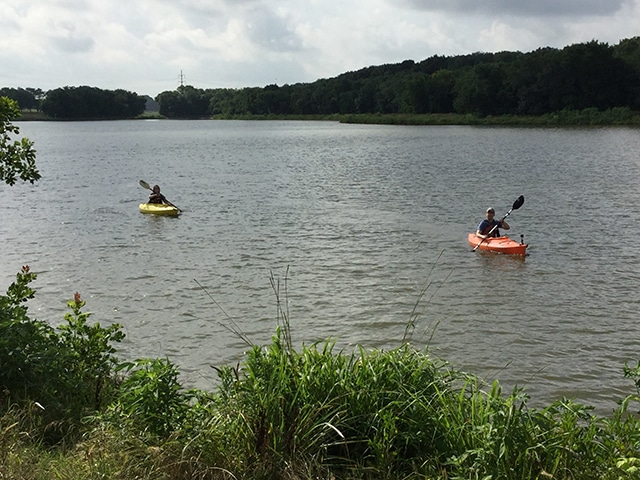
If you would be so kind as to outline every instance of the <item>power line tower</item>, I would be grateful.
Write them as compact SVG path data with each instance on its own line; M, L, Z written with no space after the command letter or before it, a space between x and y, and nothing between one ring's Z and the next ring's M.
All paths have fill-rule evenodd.
M184 83L184 75L182 69L180 72L180 83L179 87L180 89L184 88L185 84Z

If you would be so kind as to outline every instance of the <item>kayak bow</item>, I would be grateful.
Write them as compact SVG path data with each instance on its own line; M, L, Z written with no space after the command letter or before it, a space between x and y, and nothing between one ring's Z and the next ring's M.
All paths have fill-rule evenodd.
M468 238L469 244L473 247L481 250L514 255L525 255L526 253L527 244L515 241L506 236L496 237L491 237L484 239L482 237L478 237L475 233L469 233Z

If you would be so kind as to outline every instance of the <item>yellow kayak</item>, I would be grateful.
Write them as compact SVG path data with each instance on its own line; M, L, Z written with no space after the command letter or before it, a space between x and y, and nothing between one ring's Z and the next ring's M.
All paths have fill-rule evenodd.
M160 215L164 215L175 216L179 215L180 211L177 207L171 205L165 204L143 203L139 204L140 213Z

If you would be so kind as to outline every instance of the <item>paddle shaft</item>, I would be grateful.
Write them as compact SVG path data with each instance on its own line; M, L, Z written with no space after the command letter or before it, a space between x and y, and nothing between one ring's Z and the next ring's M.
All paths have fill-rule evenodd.
M147 182L143 180L140 180L139 183L142 187L150 190L153 191L153 190ZM168 204L178 209L178 211L182 212L182 210L178 207L169 201L162 194L162 199Z

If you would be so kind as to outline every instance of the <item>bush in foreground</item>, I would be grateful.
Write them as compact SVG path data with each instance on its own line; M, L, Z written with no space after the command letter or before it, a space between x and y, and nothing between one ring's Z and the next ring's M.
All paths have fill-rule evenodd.
M58 444L69 436L71 442L75 441L75 434L81 429L84 417L103 408L110 403L117 389L115 367L118 362L112 343L121 341L124 337L119 324L104 328L98 324L90 325L86 322L90 315L81 311L85 303L77 292L68 305L71 312L65 315L63 324L55 328L42 321L29 319L26 303L36 293L29 285L37 277L26 265L8 289L6 296L0 296L0 389L0 414L5 410L2 405L24 409L30 413L28 417L37 433L37 438L48 444Z

